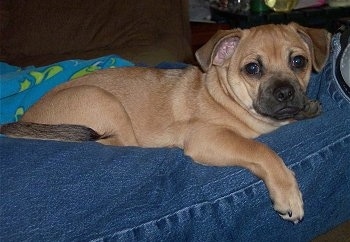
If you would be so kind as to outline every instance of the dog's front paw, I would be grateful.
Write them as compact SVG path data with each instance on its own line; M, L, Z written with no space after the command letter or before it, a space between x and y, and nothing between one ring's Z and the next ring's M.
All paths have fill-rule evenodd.
M279 184L278 189L274 190L272 198L273 202L273 206L275 210L279 213L282 218L288 221L290 221L296 224L302 220L304 216L304 213L302 196L295 178L293 172L289 170L288 178L286 178L287 183Z
M290 221L296 224L303 220L304 214L302 195L301 193L298 188L298 190L292 193L294 195L287 196L280 200L276 200L274 203L274 208L284 220Z
M318 116L321 112L322 110L321 106L319 102L314 100L308 100L305 105L303 110L295 116L296 121L297 120L301 120L311 118Z

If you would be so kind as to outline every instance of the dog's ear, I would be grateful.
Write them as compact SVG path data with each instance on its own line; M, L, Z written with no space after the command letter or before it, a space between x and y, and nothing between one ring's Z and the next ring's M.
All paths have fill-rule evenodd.
M327 59L329 55L331 34L327 31L324 29L309 28L301 26L295 23L290 23L289 25L297 31L297 32L301 37L307 44L308 45L311 52L312 60L313 67L315 71L319 72L324 66L326 63Z
M195 55L198 62L203 70L203 71L207 72L212 65L222 66L226 60L232 56L236 49L240 39L242 35L242 29L235 29L233 30L220 30L204 45L196 51Z

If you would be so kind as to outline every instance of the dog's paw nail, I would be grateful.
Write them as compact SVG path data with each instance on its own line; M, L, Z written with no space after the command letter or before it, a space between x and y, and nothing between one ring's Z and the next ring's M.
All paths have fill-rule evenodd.
M280 216L283 216L284 217L288 215L288 217L292 218L291 217L293 216L293 212L289 210L290 211L285 212L287 213L278 212Z
M294 225L301 223L303 220L303 218L301 218L293 221Z

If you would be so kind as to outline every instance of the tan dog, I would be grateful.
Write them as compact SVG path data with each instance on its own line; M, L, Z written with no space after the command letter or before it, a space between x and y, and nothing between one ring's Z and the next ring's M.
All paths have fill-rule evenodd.
M261 134L270 132L292 121L317 116L320 112L320 105L315 101L309 101L304 94L307 86L312 68L318 72L324 65L328 54L330 37L327 31L302 27L294 23L287 25L267 25L245 30L237 29L219 32L206 44L196 52L196 56L205 74L196 67L191 67L181 70L164 70L138 67L102 70L59 86L45 96L26 113L20 122L1 126L1 133L11 136L33 138L76 141L81 140L95 140L104 144L121 146L164 147L180 147L187 154L199 163L216 166L240 166L248 169L265 182L274 203L274 208L285 219L296 223L302 219L304 214L302 197L292 171L287 168L280 157L265 145L253 140Z

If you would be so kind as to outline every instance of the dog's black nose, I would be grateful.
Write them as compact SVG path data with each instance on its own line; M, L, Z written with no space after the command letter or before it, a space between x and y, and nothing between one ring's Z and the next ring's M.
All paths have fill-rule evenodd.
M282 102L289 101L293 99L294 97L295 90L293 86L288 84L288 85L281 86L274 89L273 94L273 95L277 101Z

